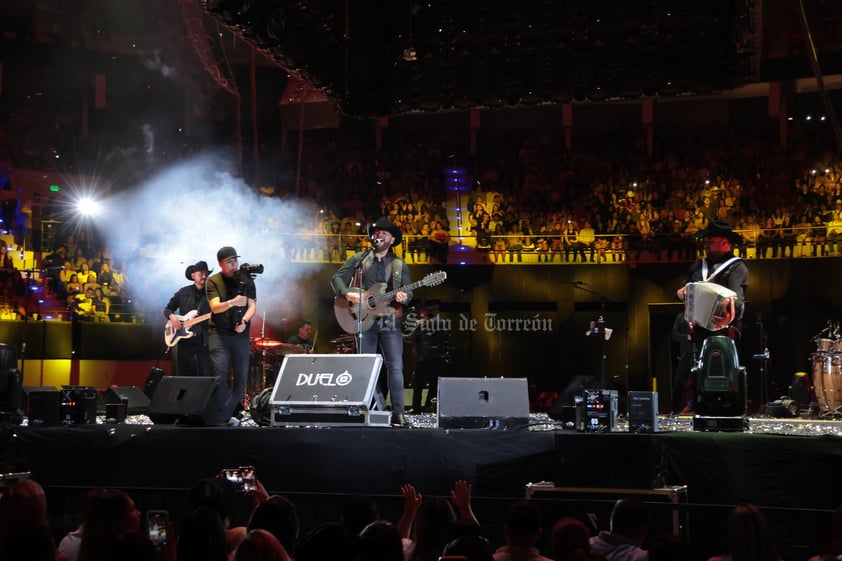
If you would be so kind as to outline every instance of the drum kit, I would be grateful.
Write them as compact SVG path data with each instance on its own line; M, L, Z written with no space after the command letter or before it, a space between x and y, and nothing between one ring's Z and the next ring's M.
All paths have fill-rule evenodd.
M829 323L827 327L812 339L816 343L817 349L811 356L812 368L812 381L818 406L818 412L820 417L836 417L842 414L842 336L840 336L839 323Z
M252 337L247 391L248 395L256 395L266 388L273 387L285 355L294 354L304 354L306 351L303 345L285 343L274 339L263 337ZM352 334L344 334L330 340L330 344L334 345L334 353L348 354L356 352L356 337Z
M251 342L251 348L249 374L247 392L252 395L258 393L267 387L273 387L284 356L290 354L302 354L306 351L302 345L291 344L263 337L252 337Z

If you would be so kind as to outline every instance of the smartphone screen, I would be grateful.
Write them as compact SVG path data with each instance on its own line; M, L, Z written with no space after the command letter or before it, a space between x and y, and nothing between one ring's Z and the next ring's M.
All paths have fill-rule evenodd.
M242 492L247 493L256 491L257 487L255 482L254 469L252 466L241 466L239 469L241 480L241 488Z
M239 468L227 468L223 470L226 478L229 481L236 484L241 491L242 487L242 478Z
M168 520L168 515L167 511L159 510L151 510L147 512L147 526L148 536L153 545L158 546L166 544L168 538L167 534Z
M223 470L225 474L226 479L237 485L239 491L245 493L253 492L257 490L254 474L254 468L251 466L242 466L238 468L227 468Z

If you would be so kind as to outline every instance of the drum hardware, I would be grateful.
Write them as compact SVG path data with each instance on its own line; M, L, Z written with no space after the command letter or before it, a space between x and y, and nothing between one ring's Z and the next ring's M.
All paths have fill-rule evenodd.
M281 345L281 342L266 338L266 313L264 310L261 320L260 337L255 338L251 338L251 342L254 348L260 349L260 360L259 379L254 381L259 385L258 392L266 387L267 378L266 374L268 353L266 349L275 348ZM249 383L251 380L251 373L252 369L250 363L249 376Z
M345 334L333 339L329 341L331 344L346 344L355 342L356 335L350 334Z
M356 352L356 335L352 334L344 334L328 341L335 346L334 353L341 354L352 354Z

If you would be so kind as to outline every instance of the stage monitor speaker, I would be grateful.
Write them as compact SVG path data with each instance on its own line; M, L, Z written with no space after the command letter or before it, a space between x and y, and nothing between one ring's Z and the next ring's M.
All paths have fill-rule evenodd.
M526 378L455 378L441 377L438 382L437 409L437 423L440 428L514 428L526 426L529 422L529 408L528 385Z
M161 380L166 374L164 370L158 367L152 367L144 383L144 393L148 398L152 398Z
M216 377L163 376L149 404L148 415L154 424L213 425L227 424L234 412L236 404L224 380Z
M106 405L127 402L127 415L139 415L146 414L149 408L150 400L144 392L136 386L112 386L104 393L104 400Z
M53 386L23 386L24 400L24 410L28 420L28 426L32 427L49 426L56 426L60 424L60 412L61 394L57 388Z
M276 426L311 424L341 426L359 425L380 426L389 426L389 413L372 411L377 381L382 363L382 356L378 354L293 354L285 356L269 401L271 412L271 425Z

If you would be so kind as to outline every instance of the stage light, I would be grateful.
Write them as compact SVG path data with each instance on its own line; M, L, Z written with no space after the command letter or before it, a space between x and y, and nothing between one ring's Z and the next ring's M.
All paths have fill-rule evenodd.
M77 210L82 216L91 217L95 217L101 213L102 209L102 205L97 201L88 197L81 197L76 203Z
M694 422L694 430L741 431L747 429L747 419L746 368L740 365L734 341L724 336L711 336L703 341L700 360L691 371L696 382L696 398Z

